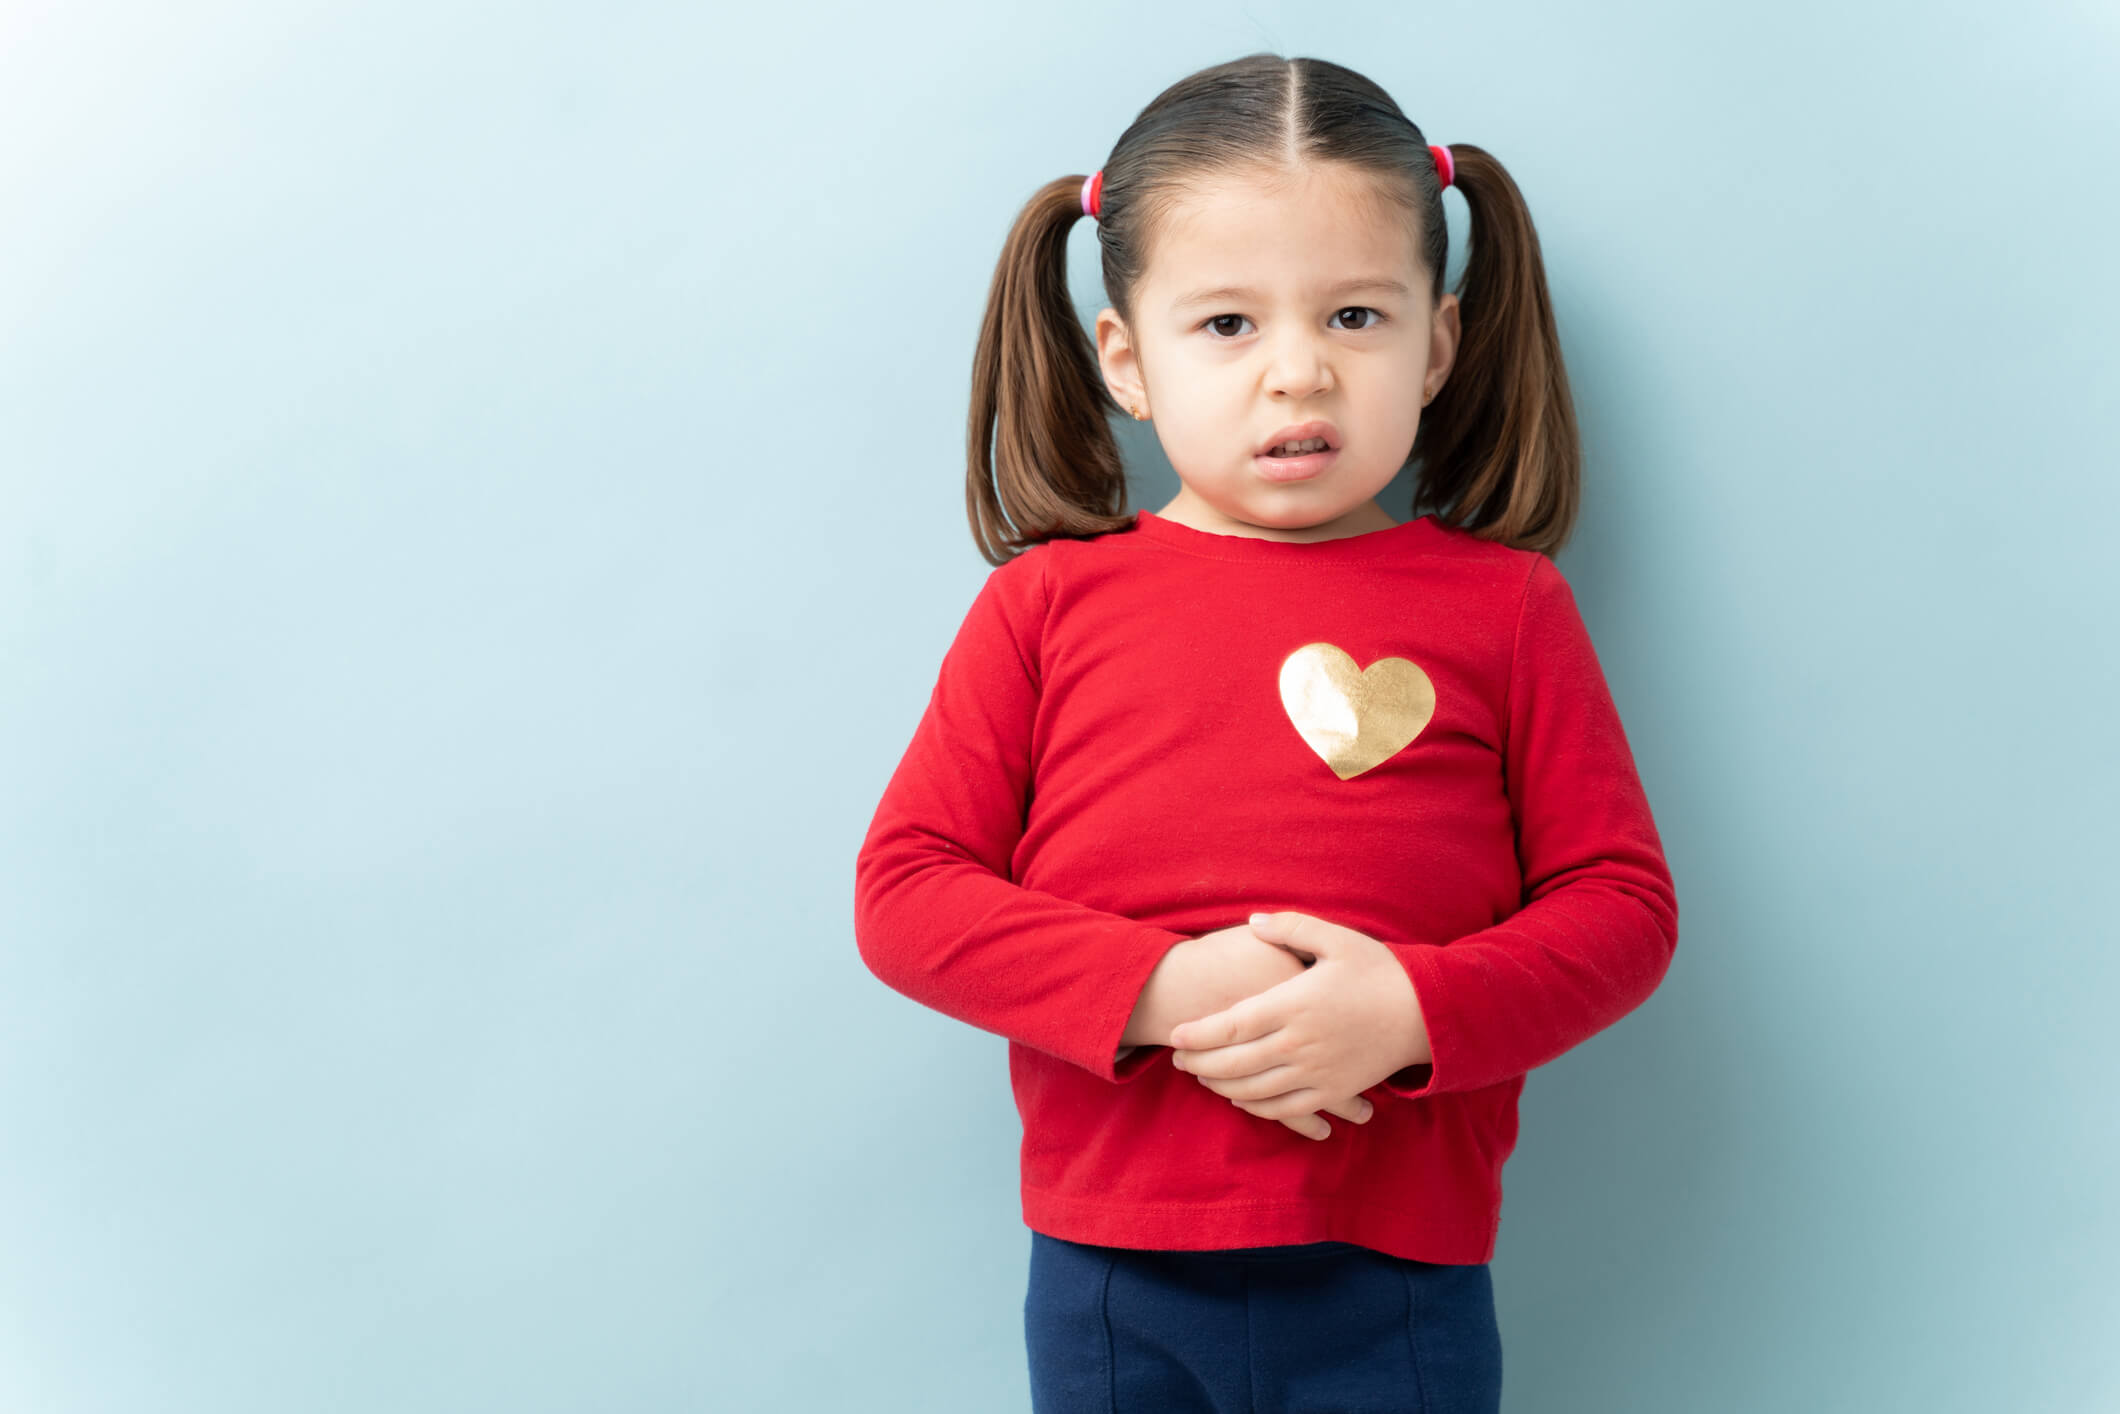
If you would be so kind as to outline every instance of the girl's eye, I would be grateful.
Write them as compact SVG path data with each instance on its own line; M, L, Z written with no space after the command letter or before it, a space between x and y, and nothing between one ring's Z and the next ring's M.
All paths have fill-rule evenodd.
M1372 307L1350 306L1341 308L1336 314L1344 314L1350 311L1360 311L1372 317L1353 331L1358 332L1376 328L1389 317ZM1246 316L1231 314L1213 316L1200 327L1213 329L1219 334L1223 332L1221 326L1227 321L1249 322ZM1235 337L1233 332L1228 337Z

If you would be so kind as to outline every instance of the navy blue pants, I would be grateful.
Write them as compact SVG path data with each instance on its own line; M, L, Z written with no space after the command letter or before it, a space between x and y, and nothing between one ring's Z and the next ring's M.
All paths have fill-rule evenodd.
M1489 1265L1444 1265L1405 1259L1342 1241L1191 1252L1140 1250L1071 1242L1033 1230L1024 1320L1034 1414L1496 1414L1500 1407L1501 1347Z

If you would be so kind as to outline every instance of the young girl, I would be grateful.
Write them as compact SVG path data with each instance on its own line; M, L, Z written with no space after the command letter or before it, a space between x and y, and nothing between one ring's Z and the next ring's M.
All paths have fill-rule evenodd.
M974 371L969 502L973 534L990 564L857 859L855 928L864 963L894 990L1008 1040L1031 1259L1023 1318L1036 1411L1492 1410L1499 1406L1501 1350L1489 1270L1524 1076L1627 1015L1660 984L1676 947L1676 895L1630 749L1569 585L1551 562L1576 517L1580 451L1533 225L1512 178L1477 146L1433 147L1381 88L1331 62L1257 54L1192 75L1149 104L1093 176L1053 181L1018 217L995 275ZM1109 398L1153 424L1182 488L1160 511L1129 514ZM1065 237L1084 214L1096 220L1108 297L1092 345L1070 307ZM1462 296L1444 293L1446 185L1464 194L1473 224ZM1400 524L1373 498L1417 457L1416 517Z

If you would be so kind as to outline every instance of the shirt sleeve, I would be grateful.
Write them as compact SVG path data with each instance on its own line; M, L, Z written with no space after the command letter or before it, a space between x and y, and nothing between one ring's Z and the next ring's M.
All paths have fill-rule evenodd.
M884 984L927 1007L1122 1083L1135 1078L1169 1048L1138 1045L1120 1053L1120 1038L1151 972L1182 934L1021 886L1012 879L1012 856L1023 832L1030 793L1033 730L1040 690L1040 650L1048 602L1046 548L1039 545L991 571L947 652L923 716L883 795L857 857L853 927L862 961Z
M1660 840L1619 716L1571 588L1550 559L1540 553L1526 582L1504 702L1504 766L1525 898L1518 912L1492 926L1440 945L1388 943L1410 975L1429 1034L1433 1060L1398 1071L1379 1084L1386 1092L1411 1099L1490 1086L1545 1064L1619 1020L1646 1000L1667 972L1677 941L1677 899Z

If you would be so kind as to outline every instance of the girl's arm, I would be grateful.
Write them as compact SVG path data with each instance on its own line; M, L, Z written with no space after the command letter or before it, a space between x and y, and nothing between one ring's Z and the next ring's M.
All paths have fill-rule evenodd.
M1615 1022L1646 1000L1667 972L1677 941L1677 901L1670 871L1619 715L1568 583L1547 557L1538 555L1526 583L1504 705L1503 752L1525 898L1518 911L1498 924L1440 945L1388 942L1413 981L1428 1033L1429 1059L1388 1077L1383 1088L1407 1098L1486 1087L1543 1065Z
M1151 977L1186 935L1018 885L1011 874L1029 797L1031 736L1040 690L1040 647L1047 604L1046 549L1039 545L990 572L946 654L925 713L876 810L856 861L854 928L862 960L882 982L925 1006L1121 1082L1135 1078L1155 1057L1149 1050L1129 1052L1120 1066L1120 1047ZM1149 1015L1158 1015L1165 989L1159 987Z

